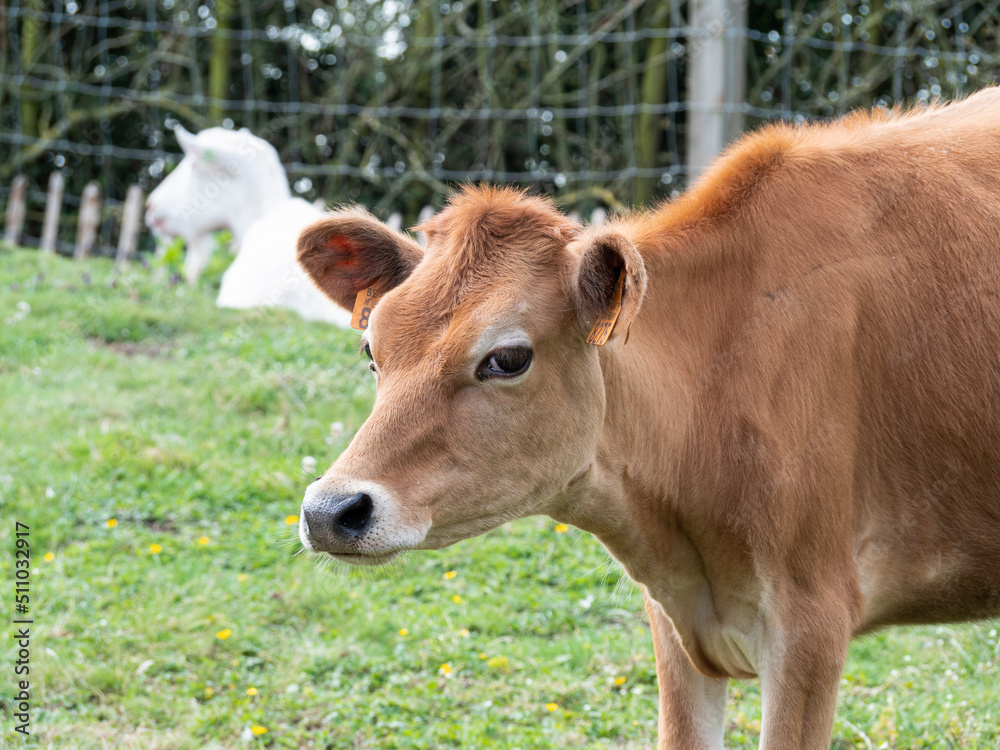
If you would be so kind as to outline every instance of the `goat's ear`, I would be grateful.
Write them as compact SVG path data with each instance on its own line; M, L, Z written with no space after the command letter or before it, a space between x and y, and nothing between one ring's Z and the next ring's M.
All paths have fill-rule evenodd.
M642 258L632 242L623 235L611 229L596 229L585 233L567 246L575 265L572 277L572 288L581 325L585 328L588 343L600 345L627 333L639 309L647 287L647 275Z
M423 256L419 245L407 235L392 229L362 208L353 207L335 211L303 230L298 241L298 261L321 291L342 307L353 310L359 292L372 288L379 294L384 294L405 280Z
M191 156L197 158L202 158L204 149L197 141L197 135L186 130L182 125L178 124L173 129L174 134L177 141L185 155Z

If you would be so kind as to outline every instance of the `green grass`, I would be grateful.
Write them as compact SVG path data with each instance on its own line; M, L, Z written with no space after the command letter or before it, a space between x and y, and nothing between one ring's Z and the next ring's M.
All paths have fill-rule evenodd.
M30 251L0 251L0 577L13 580L14 521L29 524L32 557L31 740L12 733L13 661L12 588L4 587L0 641L0 746L60 748L479 748L640 748L655 744L656 673L640 595L592 538L574 529L560 535L548 519L526 519L446 550L415 554L383 575L319 567L299 555L293 516L308 480L301 459L311 455L324 467L344 448L371 408L373 384L355 349L358 336L279 311L217 311L212 278L193 289L167 284L137 265L118 275L101 259L82 265ZM891 630L855 643L845 673L835 729L836 747L995 748L1000 740L1000 622ZM731 747L756 747L761 709L757 683L732 684L728 739ZM248 744L241 739L254 726L268 728Z

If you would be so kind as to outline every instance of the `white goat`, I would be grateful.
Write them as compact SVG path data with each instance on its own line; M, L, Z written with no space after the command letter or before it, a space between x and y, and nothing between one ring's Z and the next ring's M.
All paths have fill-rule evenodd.
M159 239L183 238L187 247L183 272L186 282L195 283L208 262L215 243L211 234L222 229L230 229L238 255L224 274L217 300L218 307L237 308L272 306L291 309L311 320L323 320L347 328L351 314L334 304L314 286L296 262L296 242L302 229L323 216L323 212L304 200L292 197L284 170L273 147L245 129L235 131L212 127L195 135L178 126L173 130L185 156L170 175L151 193L147 201L146 223Z

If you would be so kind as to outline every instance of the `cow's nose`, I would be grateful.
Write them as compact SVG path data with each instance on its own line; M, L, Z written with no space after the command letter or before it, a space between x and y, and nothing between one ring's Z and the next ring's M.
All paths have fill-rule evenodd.
M374 504L371 497L364 492L348 496L331 496L305 503L302 511L308 530L310 540L317 548L329 551L328 547L335 547L339 543L350 542L362 537L372 524Z

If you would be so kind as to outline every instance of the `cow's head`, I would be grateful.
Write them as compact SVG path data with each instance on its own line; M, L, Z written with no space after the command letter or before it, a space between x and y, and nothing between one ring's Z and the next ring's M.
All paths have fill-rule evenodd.
M359 208L336 212L304 231L299 241L299 260L318 286L336 302L351 309L359 292L374 286L383 293L360 343L378 385L372 414L337 461L306 490L299 532L304 546L355 564L382 564L403 550L440 548L527 515L558 513L575 481L585 475L594 458L602 428L605 402L599 347L586 342L595 322L613 306L620 278L624 280L620 312L609 337L619 347L641 302L647 278L635 246L611 230L582 230L547 202L510 189L467 188L442 212L421 227L429 239L425 254L410 237L390 229Z

